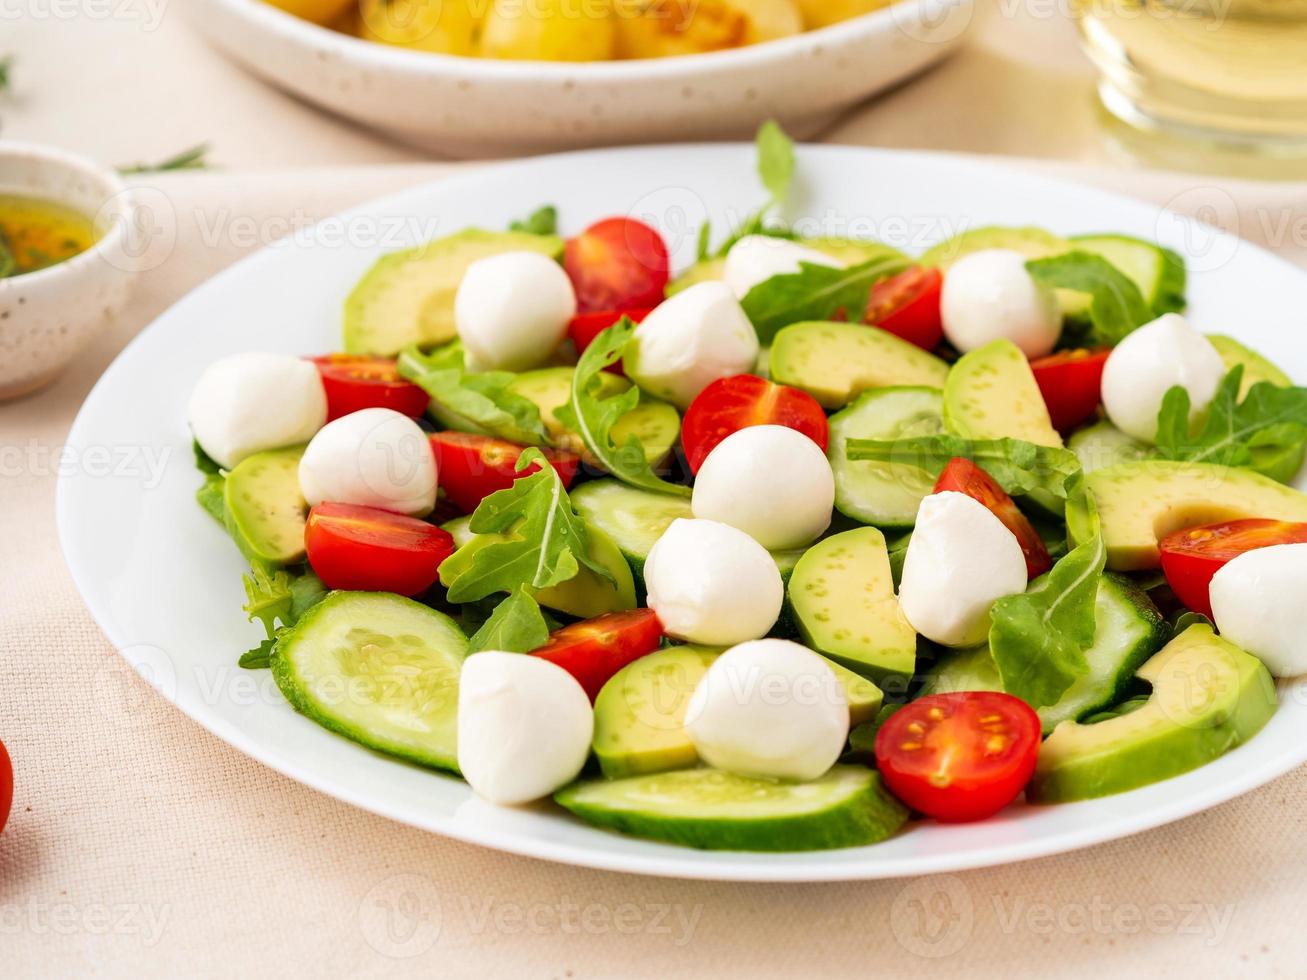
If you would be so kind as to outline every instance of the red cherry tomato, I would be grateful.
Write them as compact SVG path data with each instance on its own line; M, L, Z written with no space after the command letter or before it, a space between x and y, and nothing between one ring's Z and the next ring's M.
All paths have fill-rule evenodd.
M503 440L461 432L448 431L432 434L431 443L437 462L439 484L448 499L465 513L471 513L484 498L497 491L509 488L517 478L529 475L540 469L536 463L519 473L516 469L517 460L527 447ZM570 486L579 467L580 459L577 455L557 449L541 449L543 453L560 477L565 488Z
M1041 723L1036 713L1024 701L1002 692L962 692L927 696L910 703L892 714L877 733L875 745L876 764L889 790L911 808L945 822L975 821L993 815L1017 798L1034 773L1041 736Z
M817 401L805 392L751 375L738 375L714 381L701 391L688 408L683 419L681 438L688 464L696 474L713 448L734 432L750 426L768 424L786 426L807 435L825 451L829 440L829 427L825 413Z
M1162 568L1170 588L1185 606L1208 617L1212 617L1209 589L1212 578L1224 565L1245 552L1280 544L1307 543L1307 524L1264 519L1246 519L1194 527L1175 532L1162 539L1159 544Z
M565 248L564 265L576 291L579 313L650 308L661 303L670 275L670 260L667 248L658 232L644 223L628 218L610 218L594 224L580 235L568 241Z
M3 832L5 826L12 807L14 785L12 764L4 744L0 741L0 832Z
M643 608L606 614L596 618L576 623L553 632L548 643L531 653L566 669L577 679L593 702L603 686L611 677L628 664L658 649L663 635L663 628L652 609Z
M418 519L364 506L324 502L311 508L306 524L305 541L309 564L329 589L387 592L410 596L423 592L435 582L439 565L457 549L450 533Z
M943 338L941 303L943 277L938 269L914 266L873 286L864 320L928 351L934 350Z
M330 354L312 358L321 375L328 402L328 421L368 408L378 407L389 408L413 418L421 417L430 399L424 389L400 377L395 359L341 354Z
M1061 431L1067 431L1094 416L1101 402L1101 380L1110 349L1076 349L1063 351L1032 361L1030 366L1048 409L1053 426Z
M652 308L631 310L607 311L578 314L570 323L568 333L578 354L583 353L604 330L616 323L623 317L628 317L636 323L641 322L652 312ZM604 369L620 376L625 376L620 360Z
M1026 559L1028 578L1032 580L1050 569L1052 562L1046 547L1032 524L1021 512L1013 500L989 474L966 458L955 458L945 467L934 488L934 492L955 491L968 495L986 506L1015 536Z

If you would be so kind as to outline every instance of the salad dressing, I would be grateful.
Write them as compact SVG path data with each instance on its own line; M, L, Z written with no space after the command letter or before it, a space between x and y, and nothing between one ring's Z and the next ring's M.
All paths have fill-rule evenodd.
M0 194L0 279L40 270L67 260L85 251L95 244L98 237L91 219L75 209L45 199L13 194Z

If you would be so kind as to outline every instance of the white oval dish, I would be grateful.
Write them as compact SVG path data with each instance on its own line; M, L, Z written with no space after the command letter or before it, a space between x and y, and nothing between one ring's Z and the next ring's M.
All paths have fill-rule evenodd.
M1200 770L1120 796L1060 806L1013 806L995 819L972 825L913 824L891 840L866 848L780 855L694 851L594 830L549 805L513 810L482 804L459 780L389 760L320 728L287 706L266 672L242 672L235 659L263 635L241 614L243 562L228 537L193 501L200 479L193 466L184 409L193 383L208 362L237 350L266 349L306 355L338 344L341 302L361 273L385 251L474 223L499 228L548 199L560 206L565 232L575 232L597 217L628 213L661 223L683 264L692 258L698 217L713 217L720 236L762 199L750 178L754 150L744 144L595 151L509 164L375 201L239 263L184 298L138 336L109 368L84 405L67 440L72 458L89 462L61 477L56 507L61 543L76 583L98 623L131 664L192 718L239 750L305 784L381 815L442 834L515 853L591 867L668 876L755 881L865 879L958 870L1056 853L1127 835L1195 813L1261 785L1307 760L1307 678L1280 683L1281 709L1252 741ZM807 231L874 233L914 252L969 226L1038 224L1064 234L1109 230L1156 239L1190 257L1192 320L1200 329L1232 331L1302 380L1307 378L1307 356L1295 317L1307 304L1307 275L1252 245L1160 208L991 164L922 153L805 146L798 155L804 214L825 216ZM89 465L90 448L123 461L113 477Z
M777 118L797 137L806 138L832 122L841 111L938 61L963 41L973 17L973 0L912 0L826 28L741 49L662 59L585 63L513 62L419 52L357 39L298 19L259 0L196 0L187 6L193 24L220 50L252 72L295 95L355 121L446 156L485 158L610 144L748 137L766 118Z

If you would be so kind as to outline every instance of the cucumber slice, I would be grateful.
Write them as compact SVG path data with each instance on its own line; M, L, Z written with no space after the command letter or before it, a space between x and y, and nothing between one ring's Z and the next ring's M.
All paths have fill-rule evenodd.
M835 507L840 513L859 522L889 528L912 527L921 499L932 491L935 479L923 469L906 464L892 464L847 460L845 453L849 439L891 440L934 435L942 432L942 397L939 389L920 387L891 387L864 392L853 404L831 417L828 455L835 478Z
M1078 457L1085 474L1120 463L1153 458L1156 454L1153 448L1136 440L1122 432L1108 421L1103 420L1078 431L1069 437L1067 445Z
M800 851L860 846L880 842L895 833L907 819L907 810L884 789L877 773L862 767L837 765L820 779L800 784L742 776L710 769L691 769L610 781L591 781L574 784L554 795L559 804L591 824L642 837L704 849L756 851Z
M333 592L303 615L294 627L282 633L272 650L271 667L277 685L294 708L326 728L377 751L435 768L457 771L456 727L459 675L469 641L452 619L415 601L386 593Z
M282 566L302 562L305 557L304 537L308 506L299 487L298 470L304 446L258 453L247 458L230 471L222 488L225 525L241 552L249 561L275 566Z
M1090 669L1071 686L1055 704L1038 709L1045 734L1063 721L1078 721L1121 699L1139 667L1164 645L1169 635L1167 625L1150 599L1126 578L1109 573L1104 576L1097 595L1095 642L1085 653ZM945 656L928 673L921 694L977 690L1003 690L998 672L987 645Z
M1077 235L1070 240L1074 248L1096 254L1105 259L1135 283L1156 317L1168 312L1179 312L1185 309L1186 270L1184 260L1178 253L1141 239L1119 234Z

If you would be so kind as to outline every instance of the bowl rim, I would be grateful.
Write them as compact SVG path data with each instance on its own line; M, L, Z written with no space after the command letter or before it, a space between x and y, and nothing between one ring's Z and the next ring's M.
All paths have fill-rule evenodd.
M23 141L0 139L0 160L17 159L35 160L46 166L58 167L91 178L103 191L103 200L94 214L85 216L98 223L107 205L115 201L118 205L103 217L108 219L108 229L85 250L67 259L34 271L0 279L0 293L46 283L61 276L74 274L95 261L103 261L115 266L112 256L121 251L137 207L134 193L118 171L86 156L49 145ZM54 196L48 197L62 205L68 203Z
M227 8L231 13L324 52L343 51L372 69L406 70L421 75L448 75L478 81L586 82L601 83L682 79L695 72L713 74L753 68L821 49L826 44L846 44L896 24L934 22L948 16L953 9L971 10L975 0L893 0L884 7L831 25L738 48L656 58L577 62L492 59L414 50L361 38L299 18L263 0L204 0L210 6ZM905 20L902 10L911 7L915 12Z

